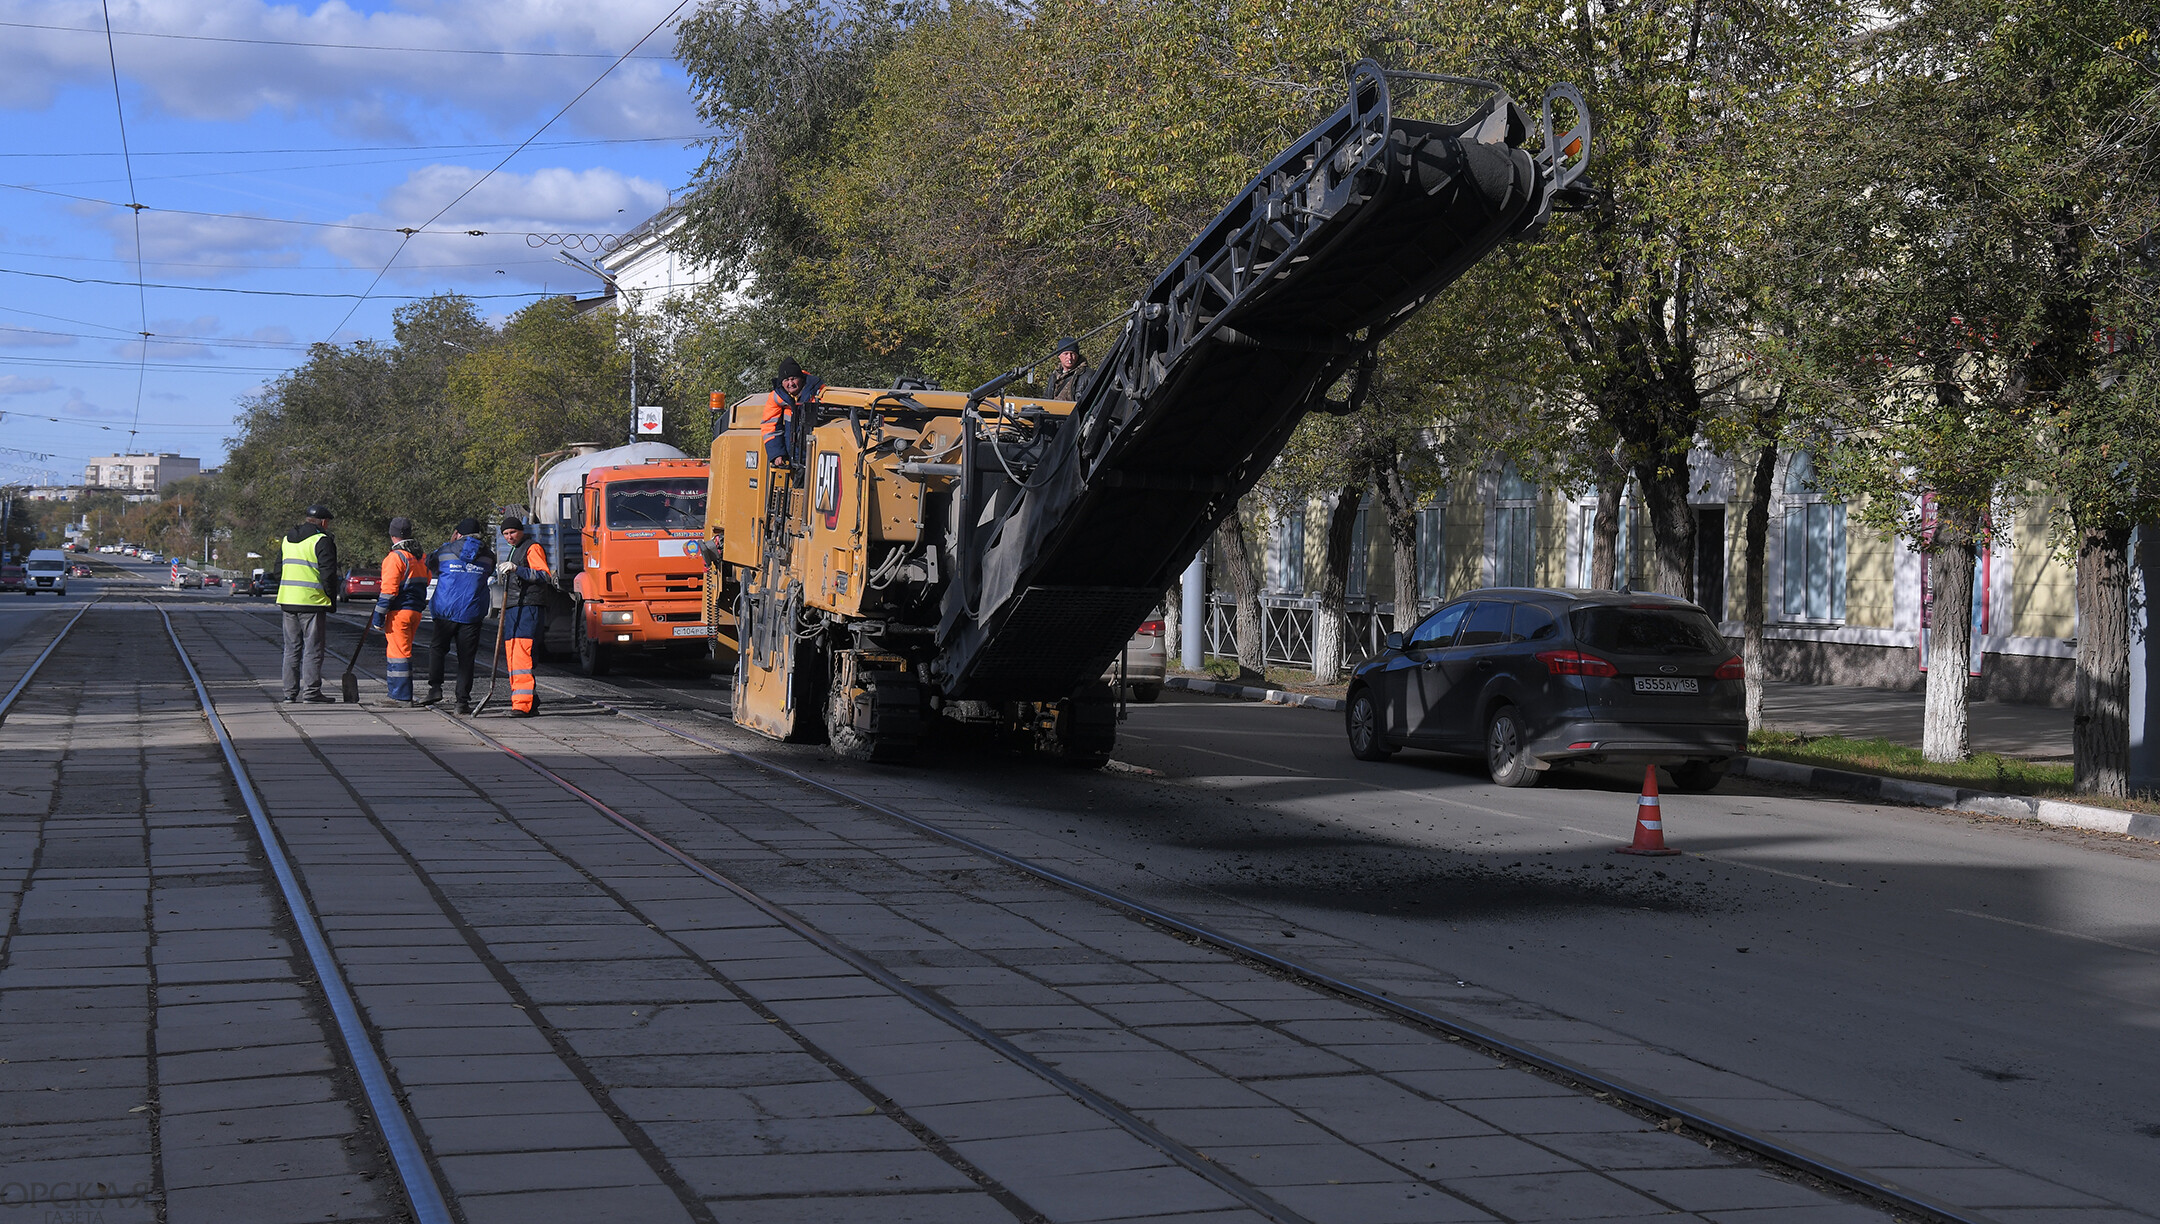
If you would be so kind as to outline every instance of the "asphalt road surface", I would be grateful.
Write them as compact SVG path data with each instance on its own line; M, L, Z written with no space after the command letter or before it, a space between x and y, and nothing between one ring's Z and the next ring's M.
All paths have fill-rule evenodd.
M1344 941L1441 969L1518 1001L1529 1033L1543 1014L1594 1022L1627 1037L2128 1205L2160 1201L2160 1103L2150 1090L2160 1066L2152 1033L2160 1017L2160 847L2126 839L1834 799L1729 780L1713 795L1663 797L1666 835L1684 856L1642 860L1612 853L1631 833L1640 776L1616 769L1561 772L1536 790L1498 789L1469 761L1413 751L1375 765L1349 757L1337 714L1167 694L1159 704L1131 707L1116 759L1144 770L1077 774L1031 759L952 750L902 772L835 761L826 750L759 743L759 749L838 782L904 774L1002 819L1011 830L1133 864L1107 885L1176 910L1227 897L1279 916L1285 936ZM717 705L718 693L650 671L620 681L631 689L660 684ZM1639 1081L1686 1096L1685 1069L1641 1074Z

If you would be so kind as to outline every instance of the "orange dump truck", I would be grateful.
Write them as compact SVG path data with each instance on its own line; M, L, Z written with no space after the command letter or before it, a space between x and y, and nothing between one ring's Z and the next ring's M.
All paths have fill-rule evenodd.
M709 464L661 443L641 442L605 450L579 447L538 461L530 488L536 538L544 546L557 579L548 635L550 648L570 650L586 674L605 674L616 660L636 651L704 657L720 642L733 651L731 626L714 626L705 618L703 540Z

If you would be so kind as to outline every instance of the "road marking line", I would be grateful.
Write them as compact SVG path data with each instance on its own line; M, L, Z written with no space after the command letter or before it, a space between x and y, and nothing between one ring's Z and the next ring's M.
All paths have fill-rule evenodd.
M2160 956L2160 950L2127 944L2099 937L1965 909L1952 908L1947 912L2010 925L2034 931L2081 940L2150 956Z
M1209 754L1273 769L1281 769L1312 777L1312 772L1295 767L1217 750L1188 745L1179 744L1171 746L1173 751L1185 751ZM1133 735L1127 731L1122 737L1143 742L1154 742L1151 737Z

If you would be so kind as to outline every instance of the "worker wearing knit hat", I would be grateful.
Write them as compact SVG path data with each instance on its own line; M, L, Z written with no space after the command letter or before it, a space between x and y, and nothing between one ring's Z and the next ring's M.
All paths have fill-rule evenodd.
M413 705L411 659L416 632L426 604L428 583L433 576L430 559L412 539L411 519L401 516L392 518L387 528L392 544L381 565L377 603L370 627L383 629L386 641L385 669L389 702L393 707Z

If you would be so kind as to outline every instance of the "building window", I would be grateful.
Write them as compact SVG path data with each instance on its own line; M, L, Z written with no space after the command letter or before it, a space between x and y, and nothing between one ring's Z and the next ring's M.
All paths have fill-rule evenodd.
M1494 584L1503 587L1534 586L1534 531L1536 490L1509 461L1502 469L1495 512Z
M1612 589L1620 589L1628 583L1632 568L1635 519L1632 504L1624 498L1618 504ZM1597 507L1593 504L1580 507L1580 543L1574 586L1587 589L1592 587L1592 574L1596 543L1596 523Z
M1445 597L1445 542L1444 507L1436 505L1417 511L1415 559L1418 594L1421 600L1437 601Z
M1283 516L1279 546L1278 588L1281 592L1296 595L1306 591L1306 515L1303 507L1287 511Z
M1846 611L1845 538L1846 506L1828 499L1817 489L1812 459L1803 452L1790 458L1784 484L1783 588L1783 616L1785 620L1842 621Z
M1352 521L1348 570L1346 577L1346 596L1352 599L1365 598L1368 594L1368 578L1370 562L1370 548L1369 531L1370 507L1361 503Z

